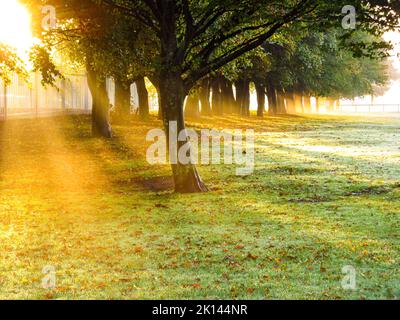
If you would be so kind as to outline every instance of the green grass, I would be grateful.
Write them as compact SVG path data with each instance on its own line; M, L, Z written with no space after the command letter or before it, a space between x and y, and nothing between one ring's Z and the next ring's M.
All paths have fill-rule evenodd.
M115 126L116 137L111 141L91 138L88 117L72 117L31 120L13 120L0 124L0 298L22 299L193 299L367 299L400 297L400 119L319 116L299 117L291 116L260 119L230 117L189 121L195 128L254 128L256 132L256 160L254 174L244 177L235 176L235 166L221 165L200 166L199 170L212 192L192 195L174 194L171 189L169 166L151 166L145 160L145 135L148 129L161 126L155 119L145 124L132 120L128 125ZM357 272L357 290L345 290L341 288L342 268L345 264L354 266ZM57 286L52 290L42 289L43 267L49 265L56 268Z

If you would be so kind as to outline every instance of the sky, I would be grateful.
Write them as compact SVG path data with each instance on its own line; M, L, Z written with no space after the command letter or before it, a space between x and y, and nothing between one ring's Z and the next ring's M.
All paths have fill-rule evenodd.
M17 48L19 54L25 57L27 51L34 42L31 31L30 26L30 18L29 14L25 8L15 0L0 0L0 41L8 44L16 48Z
M393 81L392 85L389 91L382 97L376 97L376 103L395 104L400 104L400 81ZM384 38L391 41L394 45L394 49L391 54L393 56L390 58L393 62L394 67L398 70L400 70L400 32L391 32L386 34Z

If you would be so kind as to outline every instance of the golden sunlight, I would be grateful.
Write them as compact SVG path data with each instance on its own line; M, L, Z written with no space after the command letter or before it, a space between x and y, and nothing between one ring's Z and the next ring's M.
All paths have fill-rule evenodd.
M30 16L26 9L16 0L3 0L0 4L0 41L9 45L17 49L18 53L22 55L26 54L26 52L32 45L34 41L31 31L30 26Z

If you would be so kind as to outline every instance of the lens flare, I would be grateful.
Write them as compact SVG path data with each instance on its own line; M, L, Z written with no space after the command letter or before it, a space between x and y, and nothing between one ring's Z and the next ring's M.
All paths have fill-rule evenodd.
M23 56L25 55L27 50L31 47L34 41L30 27L30 16L26 9L16 0L3 0L0 4L0 41L9 45L17 49L18 53Z

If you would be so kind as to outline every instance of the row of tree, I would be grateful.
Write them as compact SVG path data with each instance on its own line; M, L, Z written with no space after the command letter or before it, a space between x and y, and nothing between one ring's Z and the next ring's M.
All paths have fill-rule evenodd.
M268 111L271 115L287 113L311 113L311 96L317 97L316 108L317 113L320 105L318 97L328 97L328 110L333 111L339 104L338 99L352 99L358 96L372 94L387 83L389 62L384 59L385 52L381 50L374 52L375 56L356 55L348 48L340 46L340 30L329 34L317 32L307 33L301 37L277 39L274 43L266 43L254 52L241 59L239 66L236 61L229 64L224 69L205 79L192 89L186 103L185 114L198 117L200 108L204 114L210 114L211 110L217 115L225 113L236 113L244 115L250 115L250 90L252 85L257 94L257 116L263 117L267 96L268 102ZM371 41L371 36L359 31L355 35ZM212 94L212 106L210 109L210 90Z
M384 63L376 58L384 56L390 46L381 40L382 33L397 27L399 21L400 3L388 0L238 0L51 0L22 0L33 14L36 33L43 41L32 52L32 60L50 84L53 80L58 56L66 65L85 67L93 100L93 134L108 137L112 136L105 79L112 76L116 84L116 108L119 115L124 118L129 109L130 84L135 82L139 92L140 114L145 118L148 113L148 103L143 78L148 77L156 88L160 101L160 117L168 135L170 121L177 121L179 132L185 128L184 105L186 97L186 112L196 117L200 112L220 114L230 112L249 115L249 88L254 85L258 98L258 116L263 115L266 96L271 114L295 111L297 104L307 112L310 108L310 97L330 97L335 99L371 93L373 86L385 83ZM171 166L177 192L195 192L207 190L194 165L177 163ZM58 23L48 30L43 30L42 5L52 5L56 10ZM352 5L357 15L355 28L342 29L342 21L348 13L343 13L343 7ZM179 141L177 149L187 142ZM53 59L43 57L45 52Z

